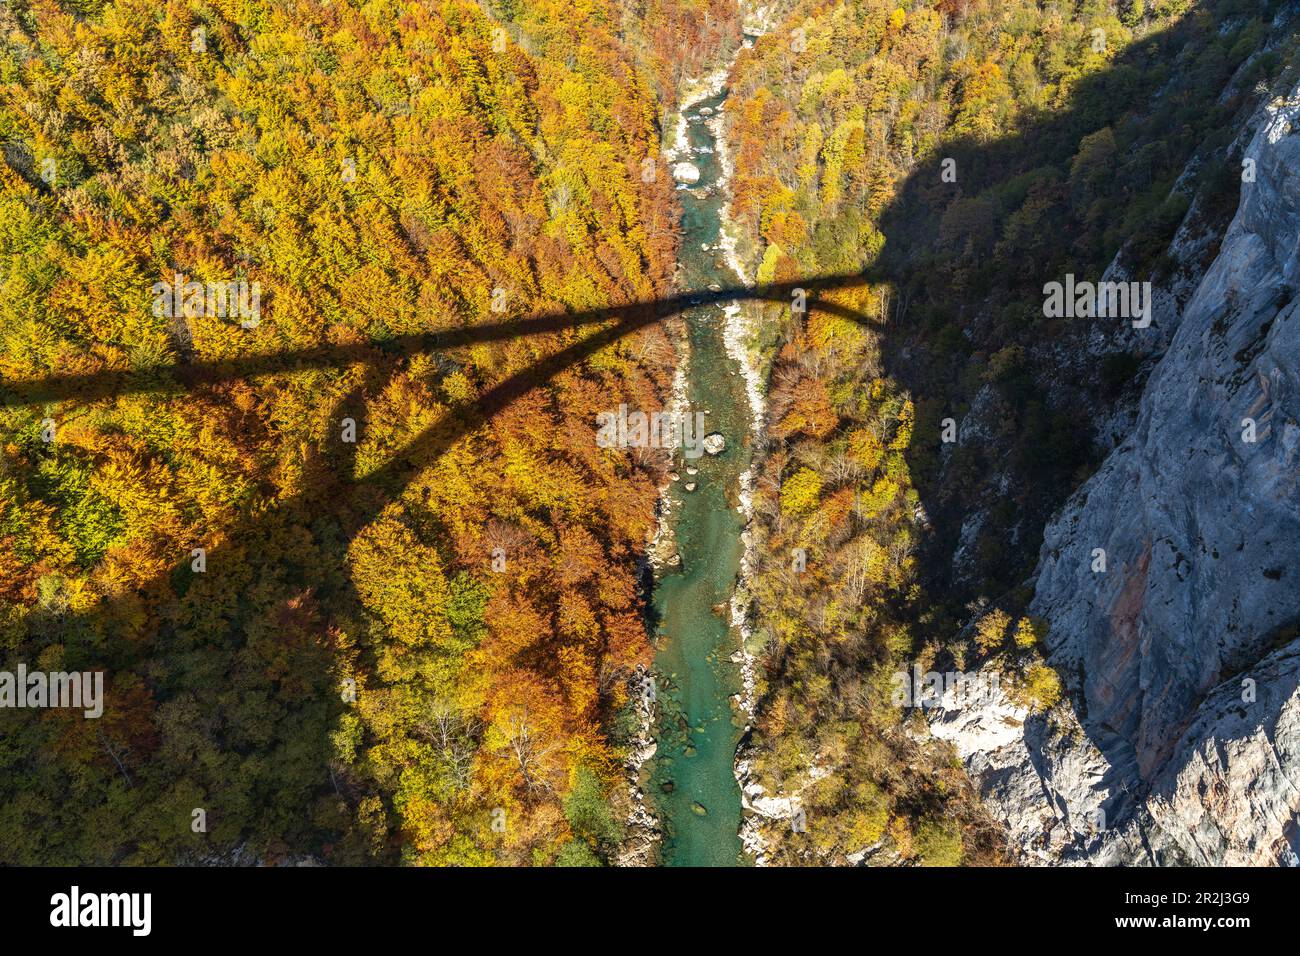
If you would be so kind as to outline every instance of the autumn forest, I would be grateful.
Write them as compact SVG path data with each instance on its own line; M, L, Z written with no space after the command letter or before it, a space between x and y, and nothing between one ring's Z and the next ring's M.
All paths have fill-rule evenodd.
M0 864L598 866L659 860L628 850L655 804L635 755L654 726L656 535L663 535L665 488L692 479L679 449L600 447L595 422L609 409L670 409L689 347L684 312L709 290L685 289L678 109L709 74L726 78L716 129L728 180L713 194L743 286L780 291L744 301L744 350L761 380L761 430L727 436L728 454L751 454L752 496L728 489L728 506L749 510L734 640L753 659L752 713L734 718L749 776L768 793L799 793L799 824L746 809L764 863L1005 864L1004 838L953 754L890 695L899 669L961 670L990 661L1028 711L1049 709L1062 695L1023 585L1051 511L1098 463L1078 398L1097 383L1056 371L1045 356L1079 334L1037 311L1041 274L1099 272L1114 258L1151 271L1194 197L1208 222L1230 214L1235 194L1221 123L1284 69L1285 56L1257 57L1274 7L1241 0L781 0L765 5L734 0L5 0L0 5L0 671L103 673L103 716L57 706L0 707ZM934 543L962 538L961 501L999 494L998 473L1017 489L968 540L965 564L935 556ZM1005 409L997 440L946 450L939 434L978 399ZM1141 377L1141 360L1119 351L1107 359L1098 401L1114 402ZM1205 156L1193 183L1179 179L1192 156Z

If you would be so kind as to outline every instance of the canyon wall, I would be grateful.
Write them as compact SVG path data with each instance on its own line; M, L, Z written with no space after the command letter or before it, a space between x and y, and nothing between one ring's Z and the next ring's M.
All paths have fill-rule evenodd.
M1050 522L1044 536L1029 613L1049 621L1048 659L1067 687L1067 699L1045 715L1028 715L1004 701L931 715L932 732L954 743L993 813L1007 825L1012 849L1026 862L1254 864L1297 863L1300 801L1300 589L1300 341L1295 290L1300 263L1300 100L1299 89L1256 115L1244 157L1240 204L1217 253L1183 308L1157 309L1159 332L1169 343L1147 381L1126 436Z

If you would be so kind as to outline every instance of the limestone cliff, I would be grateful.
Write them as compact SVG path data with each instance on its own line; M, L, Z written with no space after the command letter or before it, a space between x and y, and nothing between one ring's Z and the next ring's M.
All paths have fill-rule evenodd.
M1300 96L1300 90L1266 107L1245 150L1241 201L1217 255L1176 320L1165 325L1170 344L1149 376L1128 434L1045 530L1030 613L1050 621L1049 660L1066 683L1071 699L1041 717L990 707L986 713L942 714L932 721L935 734L954 741L996 815L1007 823L1012 843L1028 861L1249 864L1295 863L1300 849L1300 579L1300 304ZM1105 571L1094 568L1103 549Z

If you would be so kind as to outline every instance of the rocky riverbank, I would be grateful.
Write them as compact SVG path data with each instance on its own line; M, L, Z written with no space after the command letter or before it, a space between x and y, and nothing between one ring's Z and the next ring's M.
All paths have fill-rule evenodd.
M731 622L739 636L739 647L731 659L741 670L742 690L733 702L745 719L745 733L750 732L757 702L757 658L753 648L753 599L751 590L756 559L753 529L755 464L752 460L739 479L737 508L744 520L740 570L731 602ZM758 454L763 446L766 418L765 384L755 343L758 308L754 303L731 302L724 309L723 341L728 355L737 365L744 380L753 448ZM743 742L737 753L733 771L742 794L743 817L741 839L747 854L760 866L766 864L766 848L757 824L757 818L785 815L793 810L767 796L763 787L753 776ZM722 172L717 188L728 197L721 207L721 232L719 252L742 286L754 281L739 251L740 228L731 215L730 186L734 172L734 161L727 138L726 103L710 121ZM767 29L763 17L747 22L746 45Z
M663 826L647 800L648 766L660 751L655 724L662 706L652 673L638 673L632 681L638 725L624 769L628 782L629 813L625 821L628 835L619 862L623 865L648 865L659 861L662 852ZM688 190L700 181L702 156L691 151L688 114L703 102L721 95L731 64L684 85L675 117L666 134L662 160L681 190ZM682 519L684 500L671 490L681 477L679 470L693 476L697 470L688 463L686 468L674 470L659 488L656 527L646 547L647 570L657 586L666 572L679 571L682 564L676 524ZM667 410L679 417L687 414L690 408L688 369L691 355L690 339L683 322L675 342L679 358ZM687 292L691 286L679 261L676 292ZM689 194L697 200L711 195L714 186L707 183ZM683 485L683 491L693 491L698 484L693 479ZM684 245L683 256L693 253Z

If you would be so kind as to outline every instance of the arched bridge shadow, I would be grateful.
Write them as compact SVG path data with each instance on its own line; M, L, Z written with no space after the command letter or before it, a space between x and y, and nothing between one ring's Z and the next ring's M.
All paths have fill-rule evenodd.
M82 611L61 613L42 624L47 641L78 645L78 669L103 669L109 681L118 670L134 681L145 653L210 660L212 687L155 687L158 710L148 707L132 725L113 708L85 745L106 767L110 803L114 788L136 788L153 770L151 762L135 759L157 745L158 734L150 726L167 712L194 706L189 695L265 694L261 677L239 690L241 659L279 653L278 644L295 644L303 618L317 631L329 625L295 603L307 591L323 595L327 608L356 602L345 564L348 541L402 495L410 482L462 440L533 390L627 336L693 308L736 301L791 302L797 289L805 291L807 307L869 324L872 320L824 296L870 281L864 275L834 275L801 281L685 292L660 299L576 313L538 315L475 326L402 336L378 344L323 346L250 355L233 360L180 362L137 370L58 375L0 383L0 398L10 406L82 406L134 393L179 398L227 383L328 367L363 366L362 382L335 407L335 415L355 418L359 442L322 450L319 464L329 471L329 487L312 484L224 527L205 529L212 546L204 575L188 575L189 544L178 545L177 569L144 583L123 599L105 599ZM582 336L485 389L475 400L448 411L365 474L357 474L355 456L366 429L366 397L378 394L406 357L554 333L575 333ZM284 634L260 634L261 624L231 613L229 603L207 616L204 634L191 625L179 631L165 614L147 649L116 637L116 622L138 612L137 601L171 606L201 576L200 589L260 588L249 562L276 562L267 553L279 527L306 523L322 542L309 556L292 557L272 569ZM340 711L337 692L289 695L266 720L281 722L272 735L326 741ZM265 784L276 797L258 838L291 846L314 842L302 836L308 793L286 795L278 778ZM121 850L101 859L104 849L51 849L79 819L49 807L29 852L39 861L119 862ZM296 681L327 690L334 686L330 656L311 655L297 647ZM355 802L358 797L345 775L331 767L325 786ZM247 748L233 728L217 732L224 748ZM233 817L226 845L250 836ZM362 850L361 859L385 859L391 848ZM0 849L0 857L17 862L24 855ZM216 786L203 772L201 789L211 792ZM317 767L329 764L323 749ZM126 692L115 684L114 699Z
M1193 147L1182 127L1211 107L1221 91L1159 99L1184 45L1217 27L1191 15L1177 27L1146 40L1098 73L1080 78L1062 109L1025 118L1018 131L989 142L973 138L956 141L911 169L880 220L887 240L881 265L867 271L695 292L572 314L549 314L397 337L380 344L324 346L254 355L230 361L180 363L134 371L103 371L0 383L0 397L12 405L90 402L133 393L179 396L220 383L348 364L363 364L368 371L356 394L377 390L403 356L559 332L581 333L581 337L489 387L472 403L446 413L365 475L357 476L343 453L330 461L334 482L328 491L295 494L218 532L233 554L260 546L269 525L315 509L327 536L347 537L379 514L416 476L466 436L562 372L625 337L698 305L733 301L790 302L795 289L808 290L808 307L874 327L876 320L832 301L835 290L888 281L907 294L911 312L901 309L884 334L886 372L908 393L933 398L934 412L917 412L917 435L934 435L939 414L960 416L964 380L976 356L1031 337L1025 322L1044 283L1113 249L1051 241L1081 230L1096 200L1030 224L1025 243L998 246L1018 219L1025 196L1047 211L1061 209L1072 157L1085 137L1126 119L1134 99L1156 103L1172 129L1162 150L1146 158L1156 174L1181 167ZM989 533L990 549L1017 556L987 581L961 582L949 566L968 502L1006 470L983 451L968 448L937 462L934 442L914 441L905 453L909 470L936 528L930 536L942 551L930 588L960 607L975 591L994 595L1016 586L1035 557L1043 523L1070 488L1071 473L1088 463L1079 445L1020 443L1028 459L1015 465L1026 489L1007 505L1002 537ZM40 851L0 847L0 859L97 860L95 845L62 832L58 807L32 807L15 799L12 814L42 830ZM312 796L307 787L286 795L259 777L240 796L268 808L261 836L293 846L300 842ZM1042 403L1044 370L1024 368L992 384L1021 409ZM290 572L296 580L345 591L346 574L302 560ZM224 746L239 752L292 733L221 728ZM338 704L305 703L300 733L324 736ZM108 601L53 623L58 630L86 629L119 611ZM227 641L233 661L246 654L247 635L227 633L232 623L215 615L207 642ZM1114 211L1131 199L1116 176L1099 191ZM191 642L160 640L158 653L201 656L206 649ZM23 774L44 757L26 752L14 765L12 794L21 794ZM126 652L91 641L95 657L111 670ZM1012 307L978 328L976 313L999 298ZM103 749L121 767L111 729L85 746ZM956 159L958 183L943 179L942 158ZM184 720L194 716L177 705L163 719ZM935 631L953 632L955 620L940 617ZM160 696L180 699L187 688L166 687ZM142 589L166 589L170 582L160 578ZM1068 171L1064 181L1049 174L1050 165ZM224 564L219 552L209 558L214 571ZM259 701L258 720L273 705ZM88 786L69 775L68 788ZM224 836L233 841L247 836L237 830ZM226 673L213 673L213 684L225 682ZM241 683L228 693L252 693ZM186 793L175 800L188 813ZM349 793L344 779L332 789Z

